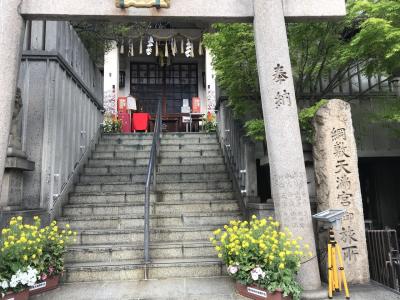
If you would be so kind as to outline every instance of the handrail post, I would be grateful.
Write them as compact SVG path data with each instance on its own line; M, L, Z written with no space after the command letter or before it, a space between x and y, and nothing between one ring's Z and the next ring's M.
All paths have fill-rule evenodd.
M156 175L160 142L161 137L160 133L162 121L161 120L162 116L161 111L161 100L159 100L156 119L154 129L151 151L150 152L149 162L147 170L147 174L145 187L144 220L144 277L146 281L148 278L150 259L149 247L150 243L150 205L151 191L150 187L153 179L153 191L157 190L156 189Z

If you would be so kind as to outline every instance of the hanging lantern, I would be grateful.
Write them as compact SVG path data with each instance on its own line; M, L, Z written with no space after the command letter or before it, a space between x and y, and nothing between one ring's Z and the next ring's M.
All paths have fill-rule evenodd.
M181 54L184 54L185 53L184 46L184 40L182 37L181 44Z
M124 48L124 44L122 43L121 42L120 50L120 54L124 54L125 50Z

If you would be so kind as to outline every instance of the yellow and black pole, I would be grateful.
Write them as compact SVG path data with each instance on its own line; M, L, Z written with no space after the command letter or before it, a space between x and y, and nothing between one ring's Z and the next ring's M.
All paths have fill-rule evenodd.
M345 291L346 299L350 299L350 296L347 283L346 276L344 270L341 248L336 241L334 233L332 226L329 231L328 254L328 298L331 299L333 298L333 293L342 291L342 284Z

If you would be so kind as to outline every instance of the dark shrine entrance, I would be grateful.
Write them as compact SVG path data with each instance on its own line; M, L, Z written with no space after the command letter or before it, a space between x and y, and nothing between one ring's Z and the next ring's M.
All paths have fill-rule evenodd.
M181 108L183 105L183 99L188 99L189 105L192 106L192 98L198 96L198 67L197 63L176 63L169 65L161 66L156 63L132 62L130 66L130 89L131 95L137 98L139 109L154 115L157 109L157 102L162 99L164 131L173 132L186 131L186 124L182 124L182 117L186 115L181 113Z

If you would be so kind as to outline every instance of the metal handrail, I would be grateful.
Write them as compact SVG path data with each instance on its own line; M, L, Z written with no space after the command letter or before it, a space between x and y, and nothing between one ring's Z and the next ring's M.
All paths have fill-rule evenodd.
M154 190L156 186L156 171L160 147L160 143L162 122L162 110L161 99L158 104L153 137L152 144L148 166L147 173L145 191L144 216L144 258L145 272L144 276L147 281L148 277L148 266L150 263L149 247L150 237L150 188L152 181Z

